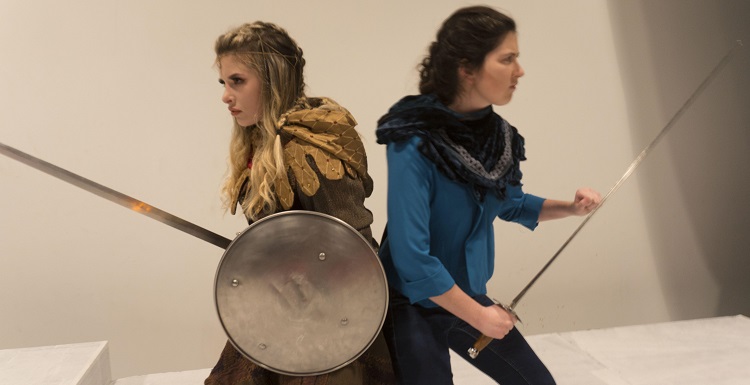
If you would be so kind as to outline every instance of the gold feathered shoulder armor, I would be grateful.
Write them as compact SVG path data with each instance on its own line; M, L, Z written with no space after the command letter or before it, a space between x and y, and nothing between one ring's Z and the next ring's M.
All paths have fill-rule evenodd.
M307 98L305 103L301 103L281 116L279 124L283 142L285 166L292 171L301 191L308 196L312 196L318 191L320 184L318 176L306 159L308 155L312 158L321 174L329 180L339 180L347 174L356 178L367 179L367 162L364 146L359 135L355 129L356 121L349 111L329 98ZM290 209L294 201L294 193L287 177L276 182L278 199L283 209Z

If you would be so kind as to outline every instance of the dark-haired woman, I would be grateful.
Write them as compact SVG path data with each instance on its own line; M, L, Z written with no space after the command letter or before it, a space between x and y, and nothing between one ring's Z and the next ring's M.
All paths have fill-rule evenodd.
M600 201L599 193L589 189L578 189L573 201L559 201L540 198L522 191L520 162L525 160L523 139L516 129L493 111L492 105L504 105L509 102L524 71L518 61L519 52L515 23L511 18L488 7L471 7L458 10L444 22L421 67L420 95L408 96L397 102L379 122L377 131L378 143L387 144L388 176L388 225L380 253L391 288L391 305L384 330L396 372L402 384L452 384L449 349L453 350L500 384L555 384L552 376L514 326L516 319L486 297L486 285L494 270L493 220L498 217L534 229L540 221L590 213ZM467 350L482 333L495 339L475 360L467 358Z

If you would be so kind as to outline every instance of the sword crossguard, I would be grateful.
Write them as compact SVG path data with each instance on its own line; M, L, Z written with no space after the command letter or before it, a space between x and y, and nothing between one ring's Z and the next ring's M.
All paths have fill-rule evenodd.
M482 334L468 350L468 354L471 359L476 359L479 353L494 339L483 334ZM509 306L501 303L493 299L496 305L500 307L514 317L515 317L518 322L522 322L521 321L516 312Z
M513 316L518 322L523 323L518 315L513 308L509 306L499 302L495 301L495 304Z

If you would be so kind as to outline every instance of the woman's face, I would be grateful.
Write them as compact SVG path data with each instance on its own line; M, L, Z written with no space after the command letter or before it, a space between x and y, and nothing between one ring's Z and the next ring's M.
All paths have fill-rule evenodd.
M461 69L462 91L457 101L463 105L464 112L481 109L491 105L504 105L510 102L517 85L518 79L524 75L524 71L518 61L519 52L516 32L509 32L501 43L486 55L482 67L475 70Z
M228 55L221 58L219 62L220 77L219 81L224 87L224 92L222 96L222 101L226 103L231 114L236 120L239 125L245 127L250 126L258 122L261 114L261 83L259 78L256 73L241 62L233 55Z

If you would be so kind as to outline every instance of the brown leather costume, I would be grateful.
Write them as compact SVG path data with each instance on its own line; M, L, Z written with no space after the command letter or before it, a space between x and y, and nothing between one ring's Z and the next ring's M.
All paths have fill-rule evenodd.
M367 172L367 165L364 147L355 128L356 122L348 111L331 100L323 98L308 98L305 103L284 114L281 119L281 134L288 179L281 181L277 197L282 210L301 209L325 213L341 219L356 229L373 244L370 226L373 220L372 214L364 205L364 200L372 193L373 183ZM373 344L364 354L344 368L323 375L304 377L285 376L262 368L243 357L228 341L218 362L205 382L206 385L313 385L383 385L396 383L388 351L381 332ZM237 204L247 192L249 169L237 181L239 188L231 211L234 215Z

